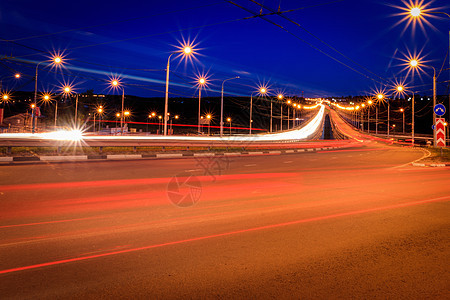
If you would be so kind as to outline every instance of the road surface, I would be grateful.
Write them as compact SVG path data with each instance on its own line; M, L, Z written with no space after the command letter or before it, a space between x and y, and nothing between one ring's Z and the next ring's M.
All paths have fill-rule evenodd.
M168 298L172 299L199 298L419 298L440 299L449 298L450 195L449 168L416 168L407 164L425 155L422 150L389 146L373 141L364 141L344 150L248 157L212 158L67 163L29 164L0 167L0 296L7 299L80 298Z

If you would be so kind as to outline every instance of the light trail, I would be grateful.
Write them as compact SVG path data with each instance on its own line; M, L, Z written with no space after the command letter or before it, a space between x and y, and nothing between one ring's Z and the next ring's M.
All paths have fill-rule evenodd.
M303 127L299 129L279 133L230 136L219 137L207 136L206 137L200 136L81 136L80 131L61 131L49 133L40 133L36 134L28 133L8 133L0 134L0 142L2 138L15 139L34 139L76 141L85 140L83 141L92 140L167 140L203 141L221 141L225 142L240 141L256 142L261 141L271 142L274 141L299 140L305 140L307 139L317 132L323 121L325 109L325 105L319 104L320 109L316 116Z
M92 255L76 257L67 259L58 260L26 266L0 270L0 274L8 274L28 270L39 269L47 267L100 258L130 253L164 247L199 241L204 240L229 236L264 230L268 230L283 227L327 220L376 212L400 208L422 205L430 203L442 202L446 202L449 200L450 196L441 197L414 201L386 206L376 207L366 209L356 210L333 214L295 220L282 223L272 224L256 227L247 228L239 230L232 231L196 237L145 246L115 251Z

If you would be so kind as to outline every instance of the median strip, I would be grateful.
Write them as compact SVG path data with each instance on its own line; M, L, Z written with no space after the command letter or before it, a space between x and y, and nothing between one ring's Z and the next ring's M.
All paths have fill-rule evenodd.
M25 162L77 162L103 160L126 160L149 159L166 159L202 157L233 156L244 156L277 155L298 153L305 152L313 152L321 149L326 150L346 148L351 147L351 145L344 145L344 146L317 148L288 149L286 150L270 150L252 151L230 152L195 152L187 151L180 153L162 153L140 154L102 154L80 155L63 155L27 156L12 156L0 157L0 164L4 165Z

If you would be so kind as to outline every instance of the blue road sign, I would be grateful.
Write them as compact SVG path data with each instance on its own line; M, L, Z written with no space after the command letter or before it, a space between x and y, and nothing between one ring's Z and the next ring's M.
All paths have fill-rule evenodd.
M436 115L441 116L445 114L446 110L445 106L442 104L438 104L434 106L434 111Z
M434 124L431 126L432 130L435 130L435 125Z

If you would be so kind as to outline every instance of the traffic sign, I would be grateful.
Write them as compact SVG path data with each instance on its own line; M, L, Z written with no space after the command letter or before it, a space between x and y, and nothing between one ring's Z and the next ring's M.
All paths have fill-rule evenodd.
M434 124L431 126L432 130L435 130L436 126Z
M446 142L445 141L445 119L443 118L436 118L436 146L439 147L445 147Z
M441 116L445 114L446 110L445 106L442 104L436 104L434 107L434 111L436 115Z

